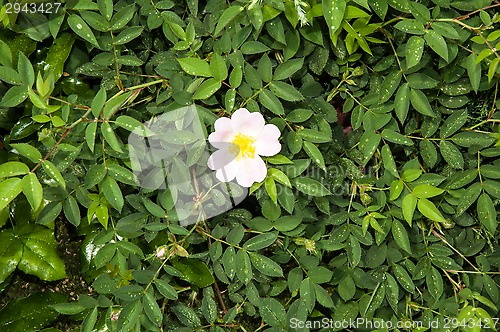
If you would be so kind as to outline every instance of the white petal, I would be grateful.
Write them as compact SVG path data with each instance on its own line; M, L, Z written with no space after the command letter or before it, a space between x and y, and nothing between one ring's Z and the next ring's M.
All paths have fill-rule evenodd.
M229 182L233 180L236 176L239 169L239 167L238 162L234 161L222 168L217 170L216 173L216 178L220 181L225 182Z
M281 134L281 133L278 127L272 124L266 124L263 130L256 135L255 148L256 146L256 153L263 156L272 156L280 152L281 149L281 145L278 140Z
M231 118L233 130L236 132L240 132L246 135L254 136L264 128L265 122L263 115L257 112L250 113L246 108L241 108L234 112Z
M239 168L236 177L237 182L240 186L245 187L249 187L255 182L260 182L264 180L266 176L267 172L267 168L263 160L258 156L254 158L250 159L244 159L239 163Z
M215 131L221 131L219 130L225 131L232 130L231 119L226 117L222 117L218 119L217 119L214 124Z
M209 135L208 139L212 146L221 149L227 146L226 142L230 142L234 139L234 134L231 123L231 119L224 117L216 120L214 124L215 131Z
M232 162L235 158L236 154L232 153L227 149L220 149L211 154L208 160L208 167L213 170L217 170L222 168L226 166Z

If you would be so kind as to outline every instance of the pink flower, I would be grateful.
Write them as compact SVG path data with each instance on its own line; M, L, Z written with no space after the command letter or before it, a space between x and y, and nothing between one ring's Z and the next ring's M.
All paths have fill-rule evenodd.
M277 126L270 124L265 124L265 120L261 114L256 112L250 113L246 108L240 108L234 112L231 118L219 118L215 123L215 132L211 133L208 138L211 145L218 149L210 157L208 161L209 168L216 171L216 175L217 179L223 182L229 182L236 178L237 183L243 187L249 187L255 182L260 182L264 180L267 173L267 169L266 165L260 156L272 156L278 153L281 149L281 145L278 140L281 133Z

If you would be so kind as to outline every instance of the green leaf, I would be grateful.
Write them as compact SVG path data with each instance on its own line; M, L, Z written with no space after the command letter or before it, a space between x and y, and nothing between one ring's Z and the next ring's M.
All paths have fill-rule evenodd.
M303 95L291 85L280 81L273 81L270 85L270 90L278 97L287 101L294 102L299 101L304 99Z
M410 102L409 93L410 95L410 89L408 83L403 83L398 89L396 93L394 105L395 111L397 116L401 123L404 123L406 119L408 113Z
M481 187L481 183L477 182L475 182L475 183L468 187L465 193L460 199L459 203L456 210L456 217L458 217L462 215L478 198L481 193L482 188Z
M243 248L249 251L253 251L263 249L268 247L274 243L275 242L277 238L277 234L275 233L263 233L265 234L260 234L250 239L243 244Z
M235 5L237 6L231 6L224 10L224 11L218 20L215 28L214 35L215 36L219 35L219 33L237 17L239 13L241 13L244 9L244 7Z
M65 189L66 187L66 183L60 172L55 165L51 162L47 160L46 160L42 162L42 167L49 177L50 177L58 183L61 187Z
M421 169L411 168L404 171L401 177L402 180L406 182L412 182L419 178L422 174L422 170Z
M260 42L256 41L246 41L241 47L241 52L246 55L258 54L261 53L266 52L270 50L266 45Z
M19 263L18 268L25 273L35 275L43 280L50 281L58 280L66 277L65 266L58 254L57 243L54 237L53 231L43 226L26 224L26 228L16 230L16 233L23 233L20 236L24 246L22 259Z
M85 130L85 136L86 142L91 152L94 152L95 141L97 128L97 122L90 122L87 126Z
M114 45L123 45L140 36L144 29L143 27L136 26L134 27L129 27L122 31L115 37L114 41Z
M399 30L409 34L412 34L421 35L425 33L425 28L423 24L417 20L413 19L403 19L403 20L397 23L394 27Z
M118 320L117 329L119 331L128 331L132 330L134 326L136 326L139 321L140 314L142 313L144 307L140 300L136 300L126 304L120 313Z
M476 62L477 58L476 54L472 53L467 57L466 67L470 83L475 92L477 93L479 88L481 77L481 65Z
M267 177L264 182L266 191L271 199L274 203L276 206L277 204L277 189L275 181L270 177Z
M21 162L13 161L9 162L6 162L2 164L0 164L0 178L10 177L15 176L27 174L30 171L27 165Z
M210 64L210 70L212 74L213 77L218 80L221 81L225 80L228 76L228 70L226 65L225 58L220 55L216 53L214 53L211 59Z
M495 143L495 138L488 133L476 132L461 132L456 134L451 138L454 143L460 146L468 148L472 146L476 146L481 148L485 148Z
M212 73L210 69L210 65L205 61L201 59L197 58L179 58L177 60L184 71L189 74L195 76L212 77Z
M261 79L265 82L269 83L272 79L272 74L273 68L272 62L266 52L259 60L257 70L259 74Z
M266 89L265 89L260 92L259 96L259 100L261 104L275 114L279 115L284 114L284 109L282 104L276 96L270 91Z
M454 112L445 120L441 126L440 131L440 138L446 138L452 135L464 126L468 118L468 113L466 109L458 110Z
M61 33L59 37L55 39L53 43L50 47L45 61L49 67L44 70L52 69L54 76L54 81L57 81L62 76L64 69L64 65L70 54L74 41L74 35L67 33Z
M441 154L447 163L452 167L458 169L463 169L464 165L464 160L462 154L458 148L452 143L450 142L445 140L441 140L439 145Z
M424 38L428 46L434 51L442 58L446 61L448 61L448 51L447 44L443 37L440 34L433 30L426 30L425 35L424 33Z
M59 314L51 306L67 300L64 294L52 292L36 292L24 298L20 298L13 300L5 305L2 310L0 316L0 330L12 332L33 331L41 331L48 332L52 330L43 328L50 326L58 320Z
M314 143L326 143L331 142L332 138L331 136L323 132L307 128L305 128L301 130L297 133L306 141L308 141Z
M381 282L375 287L375 288L369 300L365 310L363 314L365 316L370 312L375 312L375 310L379 308L383 301L385 297L385 284Z
M155 279L154 283L159 292L166 298L174 301L178 299L178 295L176 290L166 281L161 279Z
M197 89L192 98L195 100L200 99L204 99L208 98L221 88L222 85L220 81L214 78L209 78L200 85Z
M22 179L22 188L23 192L27 199L30 205L33 210L37 210L41 203L43 198L43 189L36 175L30 172Z
M284 329L286 320L286 312L282 304L277 300L273 298L262 298L260 302L259 311L260 315L264 321L266 323L273 327L280 327Z
M82 323L81 330L83 332L92 332L94 329L95 325L97 321L98 312L97 307L95 307L90 311L89 311Z
M272 178L278 182L289 187L291 187L291 184L289 179L287 175L280 170L279 170L275 168L271 168L269 169L268 170L268 176Z
M391 274L386 272L385 275L385 291L386 291L385 295L388 302L391 307L396 314L398 313L398 308L397 308L399 301L399 287L395 279Z
M415 187L412 191L412 194L416 196L418 198L428 198L437 196L443 193L444 191L445 190L436 187L429 184L423 183L425 184L420 184Z
M326 196L332 193L319 182L310 178L302 177L297 177L293 179L292 178L291 182L294 187L301 192L307 195L318 197Z
M419 211L427 218L437 222L446 222L446 220L442 215L441 213L434 204L434 203L429 200L425 198L421 198L418 200L418 204L417 206Z
M403 267L398 264L393 264L393 269L395 278L399 283L406 291L410 293L414 293L415 291L415 286L411 278L408 273Z
M122 147L121 149L121 144L118 140L109 122L103 122L101 125L101 132L103 136L106 141L111 147L114 150L118 152L123 152Z
M0 40L0 64L10 67L12 67L12 53L7 43L6 43L2 40Z
M354 297L356 290L356 286L354 282L354 281L350 275L348 275L344 278L343 278L341 282L339 283L338 290L337 290L340 296L344 301L348 301Z
M494 235L497 227L497 215L494 204L492 200L488 194L482 193L477 202L477 208L478 218L481 224L487 229L490 234Z
M360 151L361 149L365 158L365 163L371 158L377 149L380 143L381 138L380 134L379 134L375 132L366 132L361 139L360 144Z
M277 230L284 232L290 231L294 229L301 223L302 219L302 218L295 216L284 216L277 219L277 220L273 222L273 227Z
M404 188L404 182L400 180L393 180L390 187L390 192L389 199L393 201L399 198Z
M283 277L283 271L279 264L267 257L250 251L249 256L251 261L253 265L257 270L265 275L273 277Z
M298 58L300 59L295 59L284 62L279 65L278 66L275 70L273 79L276 80L282 80L286 79L290 77L303 67L304 62L304 58Z
M241 84L243 76L243 71L241 67L237 67L232 69L230 76L229 74L229 80L230 86L234 89L238 88Z
M401 134L393 130L389 129L384 129L381 134L382 137L387 140L393 143L395 143L399 145L413 146L413 142L412 139L408 138Z
M18 154L27 158L33 162L38 163L42 158L42 156L38 149L26 143L11 143L10 146L14 149L10 151L13 153Z
M379 103L381 104L389 100L399 86L400 81L401 83L402 76L402 72L399 70L395 70L391 72L385 77L385 78L380 88L379 99Z
M334 45L338 44L337 43L337 36L336 32L341 26L346 9L346 0L333 0L329 1L322 1L322 5L323 13L328 29L331 39Z
M123 7L112 17L111 22L112 30L118 30L124 27L133 17L136 12L136 9L135 4L131 4Z
M21 79L23 83L29 87L31 87L34 83L35 79L35 75L33 67L29 59L21 52L19 52L18 65L18 71Z
M113 12L113 1L111 0L97 0L99 11L108 21L111 20Z
M28 98L28 89L24 85L22 86L14 86L12 87L4 94L2 99L0 103L0 106L5 107L13 107L17 106L22 103L22 102Z
M16 236L9 231L0 232L0 282L3 283L8 276L15 270L22 256L23 249L23 245Z
M417 197L411 194L404 196L402 203L402 210L405 221L411 226L414 212L417 204Z
M423 52L425 43L423 38L416 36L411 36L408 41L406 45L405 53L406 55L406 64L408 69L413 67L419 63L422 57Z
M497 69L500 63L500 58L494 58L491 62L489 66L488 73L487 72L488 81L490 83L497 71Z
M108 175L102 182L101 187L103 193L106 199L112 207L119 211L123 208L124 203L124 199L120 188L115 179Z
M218 314L217 305L213 298L214 296L213 290L210 288L205 288L203 291L203 296L202 303L201 307L202 313L206 320L210 323L215 323L215 322L219 316Z
M70 302L68 303L59 303L49 306L58 312L59 313L67 315L72 315L77 314L87 309L83 306L75 302Z
M243 250L238 250L237 254L236 255L236 275L240 281L244 284L248 283L252 280L253 276L251 265L251 262L248 254Z
M206 264L201 261L197 259L185 258L181 258L172 265L178 270L182 272L186 280L192 284L201 287L206 287L210 285L214 282L214 278Z
M426 276L426 283L429 289L430 294L436 299L436 300L440 298L443 292L443 280L441 275L437 269L433 267L432 267L431 271Z
M362 250L359 242L356 238L356 237L351 234L349 237L347 244L346 242L347 256L349 261L353 267L357 266L360 263Z
M96 39L94 34L90 28L84 20L79 16L75 14L71 14L67 19L68 24L73 31L80 37L97 47L99 47L99 45Z
M422 91L415 89L410 89L410 100L413 107L420 113L424 115L432 117L436 117L435 113L433 112L430 104L426 96Z
M296 109L291 112L286 116L286 120L291 122L298 123L303 122L309 119L314 113L312 110L304 109Z
M303 146L304 150L307 154L313 161L315 163L323 170L326 171L325 161L321 152L313 143L306 141L304 143L303 141Z
M22 79L18 72L11 68L6 66L0 66L0 79L9 84L16 85L21 85L22 83Z
M102 110L103 115L105 119L110 119L124 104L128 100L132 93L132 91L130 91L125 93L118 96L116 96L107 101Z
M161 324L163 320L163 314L156 300L152 294L148 292L146 292L143 297L143 307L147 317L157 326L161 326Z
M384 166L385 169L390 172L393 176L398 177L400 177L399 176L395 162L391 151L388 145L386 144L381 148L382 159Z
M105 88L101 88L97 93L92 101L91 106L92 114L97 118L100 114L102 109L106 102L107 96Z
M392 229L392 234L395 241L398 245L400 247L407 252L411 254L412 253L409 239L408 234L404 226L399 220L395 219L393 219L392 226L391 231Z
M70 194L65 200L63 204L63 210L66 217L69 222L75 226L79 226L81 219L80 211L77 200L72 196Z
M327 292L324 288L319 285L315 284L313 284L314 286L316 298L317 302L323 306L327 308L333 308L336 306L335 305L329 292Z
M0 210L4 209L9 203L21 193L22 189L21 179L17 178L9 178L0 183Z

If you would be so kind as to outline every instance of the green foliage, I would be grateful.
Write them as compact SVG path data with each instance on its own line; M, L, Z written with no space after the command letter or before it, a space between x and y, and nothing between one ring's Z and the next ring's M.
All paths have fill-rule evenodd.
M0 11L0 20L5 28L0 31L0 121L3 138L0 160L0 279L3 283L16 268L48 281L66 277L54 237L55 220L62 217L75 234L85 237L82 247L82 274L93 288L95 297L80 294L77 301L65 302L66 298L34 301L32 326L11 313L17 301L0 310L0 326L14 319L12 331L45 328L57 314L72 315L84 331L184 331L289 330L294 322L327 318L339 322L360 317L373 320L439 323L440 329L454 320L465 331L476 331L472 323L493 326L498 315L499 281L500 120L497 97L500 72L498 3L486 0L468 1L429 0L217 1L78 0L66 2L56 14L7 14L5 4ZM140 188L130 155L129 134L150 138L155 117L191 105L200 117L204 136L214 131L214 121L243 107L263 114L266 121L280 128L281 153L264 158L268 169L266 180L251 186L249 199L223 214L187 227L179 225L179 191L163 187L164 174L151 172L151 188ZM204 209L223 205L225 198L214 184L209 195L188 184L180 190ZM168 174L187 181L202 152L194 149L187 157L178 156L166 166ZM177 130L164 139L170 152L197 140L177 118Z

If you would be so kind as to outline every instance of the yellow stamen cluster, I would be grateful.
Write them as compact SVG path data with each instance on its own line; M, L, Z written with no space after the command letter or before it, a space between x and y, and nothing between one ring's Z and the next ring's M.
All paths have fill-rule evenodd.
M230 151L235 154L237 154L237 159L246 158L254 158L256 148L254 144L256 139L251 136L245 135L239 132L234 138L232 142L232 146L230 147Z

